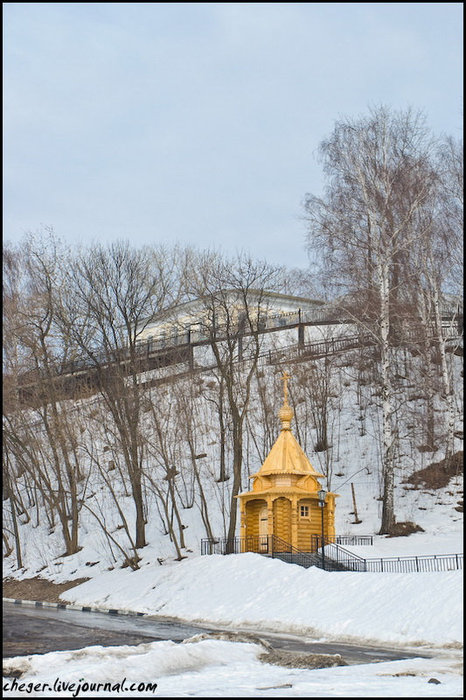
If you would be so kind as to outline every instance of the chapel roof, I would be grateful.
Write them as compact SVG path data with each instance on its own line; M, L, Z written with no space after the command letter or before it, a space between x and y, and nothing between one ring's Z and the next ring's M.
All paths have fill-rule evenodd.
M291 431L291 421L294 414L292 409L288 402L288 393L287 382L290 376L285 371L283 376L284 388L284 401L279 413L282 426L280 434L260 469L252 477L283 474L288 474L309 475L320 479L324 476L316 471Z

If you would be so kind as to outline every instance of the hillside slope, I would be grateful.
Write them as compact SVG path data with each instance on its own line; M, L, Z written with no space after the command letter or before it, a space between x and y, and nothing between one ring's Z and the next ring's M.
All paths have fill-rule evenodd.
M200 552L200 540L206 536L206 515L213 535L225 536L231 481L218 479L221 450L216 373L202 372L173 381L166 380L167 369L158 371L166 383L147 389L148 410L144 438L148 443L145 490L147 546L137 552L143 561L164 562L179 558L166 522L178 518L176 533L181 557L196 557ZM316 469L326 475L324 486L337 493L336 528L337 534L375 534L380 526L382 483L380 464L380 407L376 381L368 364L361 364L361 351L353 350L332 357L288 364L291 373L290 398L296 415L291 428ZM125 559L124 552L131 552L130 538L134 528L134 506L109 414L97 396L73 402L64 402L62 410L73 422L77 432L75 448L82 468L79 526L79 552L64 558L60 525L23 468L19 469L15 487L21 495L25 511L17 517L23 566L18 569L14 547L4 561L4 574L21 580L38 575L58 583L121 567ZM443 552L441 537L462 531L462 439L456 438L457 454L446 470L441 446L425 449L425 399L416 358L409 359L409 374L400 375L398 418L399 439L396 466L395 510L397 522L414 524L400 529L400 533L418 530L409 540L437 555ZM278 411L281 404L281 374L285 365L268 365L265 359L259 366L252 387L245 430L243 489L248 489L248 476L258 470L279 431ZM439 395L434 398L436 428L440 438L445 407ZM13 528L9 501L4 502L6 535L11 545ZM324 398L312 391L313 382L325 375L328 381ZM318 444L322 429L319 420L325 407L327 449ZM459 379L461 357L451 356L452 370ZM228 429L227 413L225 455L227 467L231 456ZM462 399L458 383L456 399L459 422L462 414ZM179 414L185 398L189 397L189 413ZM40 424L31 409L28 419L31 425ZM156 370L141 377L141 382L155 377ZM48 454L44 447L42 456L46 464Z

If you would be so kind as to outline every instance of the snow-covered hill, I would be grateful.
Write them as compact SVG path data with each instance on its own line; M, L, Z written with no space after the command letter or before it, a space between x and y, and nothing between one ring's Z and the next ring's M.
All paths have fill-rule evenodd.
M231 480L219 480L220 448L218 409L218 384L212 372L201 372L147 390L148 406L144 427L147 446L145 470L146 537L148 544L138 555L166 561L176 558L177 553L167 527L167 517L173 517L173 502L179 514L177 536L183 556L192 557L200 554L200 540L208 535L202 513L204 507L213 535L225 536ZM380 450L380 417L376 384L355 350L331 357L330 371L321 359L291 365L290 396L295 414L292 429L316 469L327 476L323 485L339 495L336 506L336 534L375 534L380 528L382 486ZM134 505L112 424L98 395L64 404L63 410L74 431L75 451L82 471L79 541L80 552L65 558L59 522L49 514L39 493L21 469L15 486L24 503L24 513L18 517L23 567L19 571L14 550L4 561L5 575L26 579L37 574L55 581L76 577L92 574L122 565L122 550L130 551L129 538L134 531ZM421 449L424 439L423 395L415 359L410 358L410 375L400 379L398 417L400 435L396 457L395 508L397 522L411 522L421 531L409 538L411 555L428 549L433 554L443 554L445 545L439 536L460 532L462 520L462 474L453 472L440 489L426 484L417 487L408 481L413 474L444 457L441 446L436 452ZM270 366L265 361L260 364L252 388L245 429L243 489L249 489L248 475L257 471L279 432L278 411L282 402L280 378L284 365ZM313 450L319 436L319 413L325 404L328 450ZM312 381L326 373L325 397L312 393ZM439 398L435 399L436 428L440 433L445 408ZM167 463L175 465L174 499L170 500ZM11 509L7 500L4 508L7 537L12 540ZM459 376L461 358L452 356L452 371ZM458 421L462 414L462 396L458 389L456 396ZM41 458L46 462L50 447L44 437ZM227 423L226 456L227 472L231 458ZM28 412L31 425L41 425L33 411ZM203 485L204 505L200 497L198 480ZM314 337L330 331L314 328ZM143 382L154 376L154 371L141 376ZM196 453L197 480L193 464L192 451ZM280 344L286 345L289 339L285 330ZM457 439L457 450L462 449L462 440Z
M122 518L131 533L134 527L134 507L102 404L94 397L68 405L79 430L81 456L88 469L80 486L86 505L80 512L79 552L63 557L63 542L58 522L51 524L40 498L36 498L21 475L16 482L25 502L31 498L28 516L19 516L23 567L18 569L14 550L4 561L4 576L25 580L37 575L56 583L85 578L90 580L64 592L61 599L103 609L115 608L208 623L212 626L294 634L300 637L405 646L433 651L437 658L314 671L265 666L257 659L258 647L210 640L184 648L168 642L109 650L95 647L79 652L61 652L11 662L25 677L46 682L58 674L70 681L97 681L124 676L133 681L156 680L164 696L198 695L209 696L303 696L460 696L459 656L462 639L462 571L402 574L345 573L308 569L253 554L200 556L200 541L207 534L185 434L176 420L180 396L190 396L198 467L213 533L221 537L225 532L230 480L218 481L220 446L214 375L197 373L192 380L183 379L150 390L159 414L161 431L154 443L167 436L166 454L177 466L176 493L184 538L183 559L178 561L155 494L148 486L145 493L147 512L147 546L139 550L139 569L122 568L123 556L118 546L129 549ZM374 534L373 546L347 547L365 558L462 552L463 474L453 472L439 489L433 481L413 485L411 475L444 457L443 453L417 449L423 444L422 399L418 390L404 387L398 423L403 434L397 459L395 507L398 522L411 522L419 529L407 537L376 536L380 526L381 490L377 388L366 378L356 382L354 353L340 356L332 371L327 399L329 448L314 452L317 433L313 404L306 393L316 361L291 366L291 394L295 415L293 430L315 467L326 474L325 486L339 494L336 510L337 534ZM278 433L282 367L263 364L254 382L246 432L243 488L247 488L247 476L257 470ZM145 468L167 494L161 453L154 451ZM442 425L442 401L436 400L437 425ZM154 429L149 410L146 430ZM461 396L457 395L458 417L462 409ZM6 508L7 528L12 525ZM107 487L110 480L115 499Z

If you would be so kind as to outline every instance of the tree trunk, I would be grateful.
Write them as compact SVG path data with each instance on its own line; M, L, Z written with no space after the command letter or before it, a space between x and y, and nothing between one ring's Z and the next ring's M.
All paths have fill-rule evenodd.
M237 512L238 506L236 496L240 491L241 487L242 449L243 436L242 431L242 422L241 418L233 427L233 478L230 505L230 514L228 532L227 536L228 540L228 551L233 545L236 530L237 518Z
M445 455L448 459L454 452L455 413L454 396L450 374L448 368L446 353L446 345L444 336L442 332L442 322L440 308L440 303L438 286L434 282L433 287L434 316L441 367L441 372L443 392L447 406L447 432L445 448Z
M379 283L381 308L380 319L381 383L382 409L382 458L383 480L383 500L381 526L379 534L390 534L395 523L394 508L394 476L393 453L394 436L392 422L393 417L392 398L392 391L390 375L390 354L389 338L390 330L389 307L389 270L388 263L384 262L378 265Z
M146 546L145 535L145 525L143 501L142 487L140 479L136 479L133 474L133 479L131 480L132 492L136 512L135 541L135 545L136 549L141 548Z

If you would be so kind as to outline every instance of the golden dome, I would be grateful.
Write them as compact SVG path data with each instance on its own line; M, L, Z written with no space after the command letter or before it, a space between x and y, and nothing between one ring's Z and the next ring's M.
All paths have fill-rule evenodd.
M311 475L316 478L324 476L315 470L291 431L291 421L294 415L293 409L288 403L288 390L287 383L290 376L287 372L284 372L282 379L284 383L284 401L278 415L282 423L281 431L279 436L259 471L250 478L254 478L258 475L279 474L277 473L285 474Z
M279 417L282 423L282 430L291 430L291 420L293 419L294 413L292 409L289 405L284 403L282 407L279 412Z

